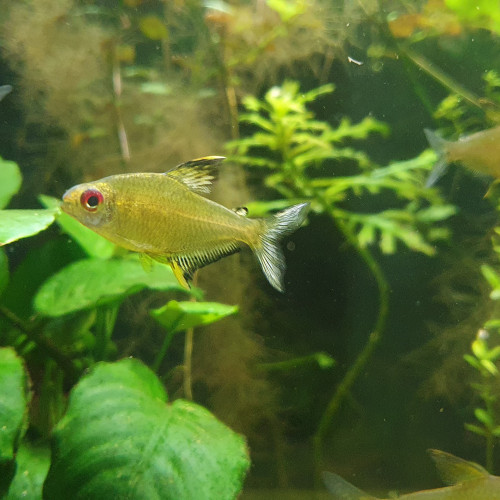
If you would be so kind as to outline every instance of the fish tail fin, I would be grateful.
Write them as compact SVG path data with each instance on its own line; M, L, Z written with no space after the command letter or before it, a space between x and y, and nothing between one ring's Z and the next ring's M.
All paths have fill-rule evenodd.
M348 482L336 474L329 472L323 472L323 481L328 491L333 495L333 499L344 500L374 500L377 498L369 495Z
M258 244L252 247L258 259L264 273L270 284L279 291L284 292L284 287L283 278L285 270L285 262L283 254L278 242L285 236L295 231L305 219L309 207L309 203L301 203L288 208L265 220L264 223L264 229L259 236Z
M426 187L431 187L443 176L448 166L447 155L447 149L448 141L447 141L439 136L433 131L429 129L424 129L424 132L431 147L438 156L438 160L434 166L426 182Z

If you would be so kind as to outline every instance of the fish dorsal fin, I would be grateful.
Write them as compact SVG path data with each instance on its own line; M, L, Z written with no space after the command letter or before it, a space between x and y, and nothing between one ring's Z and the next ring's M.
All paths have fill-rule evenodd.
M369 495L348 482L344 479L336 474L329 472L323 472L323 481L328 491L332 494L334 499L345 500L376 500L376 498Z
M440 476L444 483L451 485L471 480L489 476L489 473L481 466L473 462L470 462L443 451L433 449L429 449L428 452L435 463L437 469Z
M219 156L208 156L189 161L181 164L166 172L165 175L173 178L184 184L190 189L198 193L209 193L212 182L216 177L216 167L226 158Z
M244 207L237 207L232 209L235 213L241 216L246 217L248 214L248 208Z

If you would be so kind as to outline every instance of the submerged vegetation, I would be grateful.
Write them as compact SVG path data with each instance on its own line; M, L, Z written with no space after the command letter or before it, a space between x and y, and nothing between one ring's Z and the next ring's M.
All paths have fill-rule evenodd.
M426 184L439 155L425 143L424 127L451 141L500 125L500 77L491 64L498 49L499 17L494 3L445 0L332 2L327 0L201 1L1 0L0 61L2 68L0 118L0 428L0 496L37 498L102 497L103 492L135 498L235 498L245 488L321 488L320 471L333 470L344 476L377 470L362 488L416 490L424 445L484 461L489 472L498 471L500 337L499 333L498 182L467 170L457 161L431 188ZM311 203L308 225L284 243L288 266L284 296L269 288L246 252L198 272L190 291L181 287L168 267L156 262L146 273L139 258L94 233L60 211L60 195L73 185L118 173L161 172L191 158L224 154L228 156L215 187L214 199L252 217L265 217L296 203ZM398 481L384 478L388 470L396 471Z

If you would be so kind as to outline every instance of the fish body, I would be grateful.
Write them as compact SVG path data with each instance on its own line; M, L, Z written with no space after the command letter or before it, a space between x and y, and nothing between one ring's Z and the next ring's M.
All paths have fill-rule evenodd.
M437 450L428 450L444 482L451 484L450 486L428 490L424 490L398 496L397 499L421 500L500 500L500 477L491 475L483 468L477 464L469 462L448 453ZM352 485L336 474L325 472L323 476L326 487L336 500L376 500L376 497L371 496Z
M439 156L439 159L431 174L427 183L431 185L444 173L447 164L457 162L462 164L470 170L498 178L500 178L500 125L492 128L469 135L462 138L455 142L447 141L436 135L433 131L426 129L424 131L431 146Z
M296 205L267 219L247 219L240 210L234 211L204 197L199 193L207 193L214 177L213 168L224 158L218 157L207 157L185 163L166 173L143 173L114 175L94 182L77 185L66 192L63 197L62 210L107 239L120 246L169 264L182 285L186 287L196 269L236 252L245 244L255 252L270 283L279 290L283 291L284 258L277 244L279 239L299 227L306 215L308 203Z

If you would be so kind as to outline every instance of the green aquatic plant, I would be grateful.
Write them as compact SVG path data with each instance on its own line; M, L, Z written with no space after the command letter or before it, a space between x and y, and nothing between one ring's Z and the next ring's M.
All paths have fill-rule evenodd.
M464 359L476 370L479 380L470 385L483 404L474 409L474 415L478 424L464 424L468 430L485 438L486 444L486 466L489 471L493 471L494 457L494 447L497 440L500 436L500 410L498 400L498 389L500 385L500 373L499 369L500 353L500 319L496 310L491 317L478 332L475 339L471 344L471 354L465 354ZM495 304L500 298L500 276L495 268L487 264L483 264L480 270L491 288L490 298ZM496 227L493 239L493 248L497 255L500 255L500 228Z
M248 452L244 439L220 422L204 408L189 400L178 399L170 404L159 377L138 359L115 360L120 352L113 336L119 317L119 309L126 299L144 289L185 295L170 269L158 264L152 273L145 273L138 259L130 254L120 254L114 246L59 212L58 201L48 197L39 198L45 207L38 210L10 210L4 208L21 186L21 174L15 162L2 162L4 181L0 186L0 244L4 245L38 233L56 220L61 228L79 247L75 253L65 256L62 245L51 240L30 255L10 274L7 252L0 248L0 345L10 347L0 348L0 428L0 496L8 498L66 498L68 494L98 499L105 490L120 495L119 488L130 498L194 498L200 494L205 498L234 498L241 489L244 476L249 464ZM237 312L238 307L210 302L188 302L169 300L163 308L151 309L151 314L165 330L163 345L152 364L155 371L159 372L174 334L217 321ZM185 397L190 399L190 358L185 356L183 364ZM25 435L28 428L40 438L35 441ZM191 289L191 298L201 297L201 290ZM108 453L110 449L120 450L120 454ZM29 385L28 368L34 385ZM53 450L49 454L48 439Z
M389 286L372 252L375 246L384 254L393 254L403 247L431 256L436 253L436 243L449 237L448 229L438 224L454 214L457 208L444 202L435 189L425 188L425 177L435 160L435 155L428 150L412 160L396 162L384 167L377 165L362 151L344 143L364 139L373 134L388 135L388 126L370 117L354 124L344 117L336 128L324 121L319 121L308 108L308 104L333 91L333 85L328 85L306 92L301 92L298 83L289 81L282 86L271 88L262 100L249 95L242 101L246 111L239 119L254 128L254 133L228 144L233 161L262 170L265 184L281 194L281 199L248 204L249 212L260 215L299 200L311 201L312 212L328 214L347 240L358 252L374 276L379 290L379 309L377 319L365 346L338 386L320 421L314 440L316 458L318 468L321 457L321 446L332 419L371 355L383 332L388 311ZM366 200L386 194L394 206L383 210L363 212L352 207L349 201L352 197Z
M485 438L486 442L486 468L491 472L493 471L494 455L494 447L496 439L500 437L500 416L496 408L496 404L497 398L495 388L500 380L500 373L496 363L500 358L500 345L490 346L490 335L489 331L481 328L471 346L472 354L468 354L464 355L464 359L476 370L479 376L479 381L471 384L473 389L484 405L474 408L474 415L478 424L465 423L465 427L470 431ZM486 325L491 329L494 325L490 322Z

